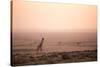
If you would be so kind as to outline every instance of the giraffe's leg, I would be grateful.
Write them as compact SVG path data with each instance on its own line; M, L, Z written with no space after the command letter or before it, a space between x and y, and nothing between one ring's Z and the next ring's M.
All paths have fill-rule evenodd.
M42 47L40 47L40 51L42 51Z

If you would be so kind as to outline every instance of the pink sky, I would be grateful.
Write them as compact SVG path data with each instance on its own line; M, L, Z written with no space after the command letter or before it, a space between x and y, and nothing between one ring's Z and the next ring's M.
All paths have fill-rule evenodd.
M96 31L97 16L96 11L97 13L97 7L94 5L86 5L72 4L68 4L50 3L34 2L30 1L30 2L28 1L14 0L13 5L13 31L16 32L20 31L24 31L28 32L26 31L41 32L60 32L77 31Z

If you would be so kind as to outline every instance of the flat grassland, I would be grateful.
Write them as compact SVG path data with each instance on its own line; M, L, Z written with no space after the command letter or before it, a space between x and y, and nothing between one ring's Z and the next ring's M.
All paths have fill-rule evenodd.
M88 50L84 51L79 51L65 52L55 52L43 53L45 52L34 54L38 56L34 56L33 54L24 54L26 53L21 54L17 54L17 53L13 55L13 57L12 60L13 58L12 63L15 67L16 66L19 65L17 66L22 65L31 65L29 64L33 65L46 64L64 63L79 62L94 61L98 60L97 59L97 50Z

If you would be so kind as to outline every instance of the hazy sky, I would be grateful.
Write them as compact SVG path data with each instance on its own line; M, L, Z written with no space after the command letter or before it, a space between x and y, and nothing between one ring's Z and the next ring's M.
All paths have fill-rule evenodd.
M16 32L24 31L28 32L26 31L39 32L60 32L77 31L96 31L96 22L97 24L96 19L97 21L96 12L96 6L92 5L87 5L71 4L67 4L51 3L44 3L28 1L14 0L13 5L13 31Z

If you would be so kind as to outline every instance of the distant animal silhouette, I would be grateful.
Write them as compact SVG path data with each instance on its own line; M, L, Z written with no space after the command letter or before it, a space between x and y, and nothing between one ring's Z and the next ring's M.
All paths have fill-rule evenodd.
M37 47L37 51L42 51L44 39L43 37L40 43Z
M82 43L80 42L76 42L77 45L80 45Z
M61 43L63 42L58 42L59 45L63 44Z

